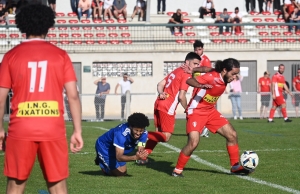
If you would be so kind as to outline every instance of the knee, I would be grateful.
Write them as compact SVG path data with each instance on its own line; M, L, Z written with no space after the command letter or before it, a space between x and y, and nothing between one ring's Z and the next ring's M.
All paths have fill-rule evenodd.
M237 133L233 128L230 133L228 133L227 137L226 137L228 142L237 143Z

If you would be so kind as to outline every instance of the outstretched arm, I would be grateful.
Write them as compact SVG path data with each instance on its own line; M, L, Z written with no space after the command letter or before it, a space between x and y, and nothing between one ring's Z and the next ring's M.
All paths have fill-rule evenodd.
M189 78L186 82L187 84L191 86L196 88L209 89L213 87L212 85L208 84L202 84L198 82L195 78Z

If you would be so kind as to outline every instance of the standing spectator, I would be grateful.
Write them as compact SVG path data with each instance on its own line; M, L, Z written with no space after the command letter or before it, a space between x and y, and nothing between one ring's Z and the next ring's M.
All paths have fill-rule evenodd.
M181 13L181 9L177 9L176 13L174 13L169 21L169 23L174 24L183 24L183 15ZM169 29L171 29L171 33L173 36L175 32L175 26L173 26ZM179 28L179 32L182 33L182 31L183 27L181 26L177 27L176 28Z
M78 3L79 5L79 0L73 0L69 1L71 2L71 8L74 13L77 13Z
M222 12L218 17L217 15L217 19L215 23L223 24L224 23L230 23L230 15L228 13L226 8L224 8L223 10L223 14ZM219 33L220 35L223 34L223 27L225 26L220 25L219 28ZM225 31L228 32L229 32L229 27L227 24L226 27Z
M281 9L281 5L280 1L282 0L273 0L273 5L274 13L280 11Z
M242 19L243 15L239 12L239 8L237 7L236 6L234 13L233 12L230 16L231 23L236 24L238 24L242 23ZM241 32L242 28L241 30L241 26L232 26L232 27L231 31L234 32L232 31L236 32L234 33Z
M104 121L105 107L106 95L110 93L110 84L106 82L106 77L101 77L101 78L94 81L94 84L97 85L96 94L94 100L96 115L96 119L100 121ZM100 107L101 109L101 115L100 112Z
M232 111L235 121L237 118L236 114L236 110L237 108L238 112L240 120L243 120L242 114L241 103L241 96L242 90L241 83L243 79L243 77L242 76L237 74L237 75L234 76L234 80L231 82L230 83L230 97L232 105Z
M99 19L103 18L102 17L102 12L103 2L99 0L93 0L92 4L93 10L93 18L96 19L98 18ZM98 11L98 15L97 13Z
M87 16L87 18L89 18L92 12L91 5L91 4L90 0L81 0L79 1L78 10L78 14L79 22L82 16L82 14L86 14Z
M144 147L146 143L148 135L146 128L150 125L149 120L144 114L140 113L134 113L128 117L128 123L123 123L111 129L102 135L96 140L95 147L96 155L95 164L99 166L106 175L115 176L123 176L127 175L127 171L126 162L139 160L148 156L148 154ZM134 151L137 146L137 152L133 155L128 155Z
M289 119L287 115L286 106L286 102L283 96L283 89L293 97L293 95L288 88L286 84L284 75L283 75L285 68L286 67L282 64L280 64L278 68L278 72L275 73L272 78L271 90L272 94L273 104L269 114L269 117L268 122L270 123L274 122L273 120L276 108L281 106L281 111L285 122L289 122L293 121Z
M254 12L255 12L255 7L256 7L255 3L256 5L256 0L246 0L245 6L246 4L246 9L247 13Z
M145 6L146 4L144 0L137 0L135 8L133 13L132 14L132 15L129 21L131 22L135 16L135 15L140 13L140 18L139 16L138 21L143 21L144 16ZM142 18L142 20L139 19Z
M263 10L264 11L263 7L263 3L267 0L258 0L259 13L262 14Z
M104 0L103 4L104 3L103 7L104 11L104 20L105 20L109 19L107 17L108 15L111 20L113 18L111 9L112 9L113 4L113 0Z
M300 95L300 67L297 71L297 76L294 77L292 83L293 83L293 87L295 92L294 97L294 102L296 117L299 117L299 111Z
M48 3L50 7L53 11L55 14L56 12L56 0L48 0Z
M119 19L119 14L122 14L125 20L127 20L127 8L126 10L127 5L125 0L114 0L113 4L114 12L113 10L114 15L118 21Z
M212 19L216 18L216 12L215 14L214 4L213 0L204 0L203 4L202 5L199 10L200 12L200 18L202 18L203 20L204 15L209 14L211 14L211 18L214 18Z
M260 119L265 118L268 111L269 103L270 105L271 93L271 81L269 77L270 75L266 70L263 77L259 78L258 85L258 93L262 94L261 95L261 102L260 115Z
M166 10L166 0L158 0L157 3L157 14L161 14L159 13L164 14ZM161 9L161 2L162 4L162 12L160 11Z
M272 13L273 9L273 1L275 4L274 0L266 0L266 11ZM275 8L275 5L274 6Z
M81 150L83 146L81 122L81 109L80 102L76 87L76 77L72 63L67 52L44 40L48 30L55 24L55 16L53 11L47 6L40 4L34 4L22 8L22 11L16 15L16 25L20 32L27 34L27 39L6 53L3 58L0 68L0 109L1 114L0 123L0 150L3 150L2 146L5 133L3 122L4 103L10 87L14 93L12 100L12 112L10 119L6 141L4 173L7 178L7 182L6 193L24 193L28 178L37 158L46 181L49 193L68 193L66 180L69 175L68 160L69 156L65 124L63 116L64 112L62 90L66 89L73 119L73 132L70 139L70 146L71 152L75 153Z
M290 18L289 21L290 19L290 24L292 24L296 23L298 25L295 25L295 32L296 32L300 31L300 12L298 7L295 7L293 13L292 13ZM289 28L289 32L292 32L294 25L290 25Z
M119 85L121 88L121 119L119 120L123 121L125 119L124 117L124 113L126 101L126 92L131 90L131 85L134 81L130 76L129 78L128 73L124 73L123 75L123 79L119 81L120 82L116 85L115 90L115 94L119 94L117 92ZM128 100L131 100L131 96L130 99Z

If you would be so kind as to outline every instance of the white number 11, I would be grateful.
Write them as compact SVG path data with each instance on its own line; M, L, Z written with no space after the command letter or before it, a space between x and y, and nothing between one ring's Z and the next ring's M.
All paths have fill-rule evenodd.
M37 62L28 62L28 68L32 69L31 70L30 87L30 92L33 93L35 89L37 73L37 68L41 68L41 72L39 86L39 92L44 92L45 82L46 78L47 66L47 61L41 61Z

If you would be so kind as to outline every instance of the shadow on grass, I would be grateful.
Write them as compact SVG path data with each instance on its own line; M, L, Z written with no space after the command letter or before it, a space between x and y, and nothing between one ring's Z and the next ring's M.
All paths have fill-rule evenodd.
M163 161L155 161L151 158L148 158L148 162L149 161L146 165L138 165L140 166L144 166L144 167L152 169L157 171L160 172L166 173L167 175L171 175L174 169L173 162ZM197 171L209 173L222 174L228 175L228 173L215 170L200 169L196 168L184 168L184 171Z
M110 177L114 177L106 174L105 174L100 170L96 170L94 171L79 171L78 173L86 175L95 176L101 176ZM131 177L132 175L127 174L123 177Z

